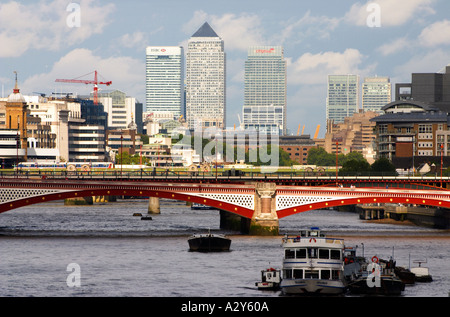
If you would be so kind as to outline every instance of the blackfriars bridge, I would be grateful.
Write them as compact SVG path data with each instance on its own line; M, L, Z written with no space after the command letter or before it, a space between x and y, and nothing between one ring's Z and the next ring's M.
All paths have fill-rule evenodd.
M286 178L274 177L248 178L210 177L182 178L154 177L150 179L140 177L113 178L109 179L92 177L86 178L78 175L64 178L40 176L12 177L0 177L0 213L22 207L40 203L77 197L100 196L124 196L149 197L149 204L159 205L159 199L163 198L203 204L240 216L249 221L249 234L278 234L278 220L285 217L310 210L362 204L387 204L422 205L450 209L450 191L446 190L449 179L440 179L385 177L359 178L355 177L334 179L330 178Z

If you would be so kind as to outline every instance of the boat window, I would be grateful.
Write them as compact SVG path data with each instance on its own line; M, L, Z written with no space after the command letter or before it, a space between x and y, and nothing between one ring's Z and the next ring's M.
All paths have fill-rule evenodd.
M293 270L294 274L293 272L293 277L297 279L303 279L303 269L295 269Z
M286 249L285 252L285 257L286 259L290 259L295 258L295 250L290 249Z
M290 269L286 269L283 271L284 279L291 279L292 277L292 270Z
M331 259L339 259L337 260L341 259L341 251L339 250L331 250Z
M340 271L338 270L332 270L332 279L336 280L339 279L340 273Z
M296 252L296 258L306 258L306 249L297 249Z
M321 270L321 279L330 279L331 275L330 270Z
M319 258L322 259L329 259L329 249L319 249Z
M311 278L312 279L318 279L319 277L319 271L317 270L305 270L305 279Z
M317 258L318 254L318 248L310 248L306 249L308 250L308 258Z

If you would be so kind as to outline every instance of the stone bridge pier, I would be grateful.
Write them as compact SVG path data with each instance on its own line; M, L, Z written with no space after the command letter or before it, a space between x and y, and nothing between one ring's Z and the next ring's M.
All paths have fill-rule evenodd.
M276 210L276 183L256 183L255 192L255 210L252 218L250 223L249 234L254 235L279 235L279 221L278 216Z

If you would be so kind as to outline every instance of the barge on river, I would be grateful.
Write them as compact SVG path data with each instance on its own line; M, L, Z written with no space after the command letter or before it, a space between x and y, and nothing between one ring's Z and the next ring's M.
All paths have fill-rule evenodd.
M228 251L230 250L231 240L223 235L219 234L212 234L209 232L202 234L195 234L188 239L189 249L190 251L207 252L215 252Z

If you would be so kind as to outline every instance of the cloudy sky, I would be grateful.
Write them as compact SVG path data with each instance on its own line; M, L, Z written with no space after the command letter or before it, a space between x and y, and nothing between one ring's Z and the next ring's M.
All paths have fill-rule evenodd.
M118 89L145 103L145 47L151 45L185 46L189 38L206 20L224 41L227 55L227 125L238 124L237 114L242 112L244 81L244 63L249 45L283 45L288 67L288 128L296 135L298 124L305 125L305 133L313 135L317 125L321 125L321 137L325 131L326 82L328 74L358 74L362 79L367 76L389 76L392 83L410 82L412 72L437 72L450 63L450 0L375 0L371 1L327 0L306 1L292 0L186 0L142 1L64 0L16 1L2 0L0 4L0 81L3 96L9 95L14 85L14 71L18 71L21 90L24 94L61 92L90 93L92 86L55 83L56 78L76 78L97 70L101 80L112 80L111 89ZM93 80L93 73L81 78Z

